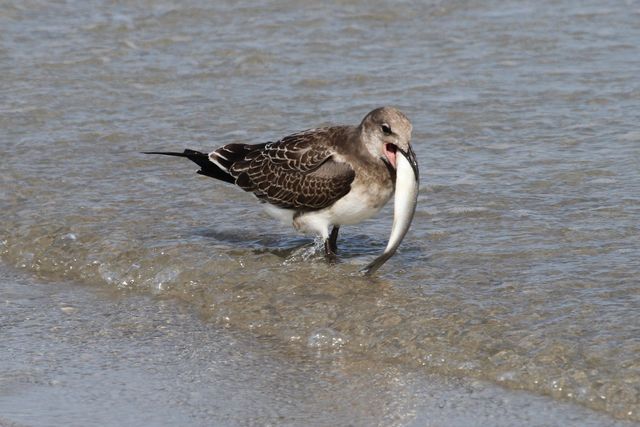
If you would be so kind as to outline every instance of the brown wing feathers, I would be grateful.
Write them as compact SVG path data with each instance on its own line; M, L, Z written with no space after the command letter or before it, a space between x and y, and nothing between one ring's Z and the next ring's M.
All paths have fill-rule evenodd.
M246 191L254 193L259 199L285 209L308 210L315 210L327 207L348 193L356 172L347 164L333 160L334 151L331 141L340 138L347 128L334 127L306 131L286 137L279 141L261 144L228 144L207 155L197 151L187 149L183 153L173 152L152 152L148 154L162 154L189 158L200 166L198 173L228 182L234 183Z
M216 150L209 155L209 159L228 172L232 165L237 162L245 159L253 152L257 152L265 147L266 143L260 144L243 144L235 143L233 144L228 144Z
M335 151L328 145L317 139L327 138L326 133L331 129L320 129L292 135L274 143L268 143L260 150L253 151L243 159L233 164L229 170L230 174L236 177L236 184L246 191L253 192L259 199L282 208L305 210L321 209L330 205L349 192L355 173L348 164L335 162L332 157ZM324 173L316 173L322 169Z
M339 168L340 173L329 177L290 169L284 170L268 159L259 158L254 160L250 166L237 175L236 184L246 191L252 192L260 199L282 208L309 210L321 209L328 206L348 193L355 174L353 170L346 164ZM336 163L331 159L327 158L324 164ZM338 171L336 167L331 168Z

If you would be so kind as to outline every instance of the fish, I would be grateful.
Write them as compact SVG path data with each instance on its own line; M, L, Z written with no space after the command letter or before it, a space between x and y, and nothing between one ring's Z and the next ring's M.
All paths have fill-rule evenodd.
M394 216L390 236L386 247L383 253L365 267L361 271L365 276L369 276L376 272L382 265L394 255L408 231L411 225L416 210L419 191L419 169L415 154L410 145L406 151L399 148L396 150L400 155L396 155L396 174L394 196Z

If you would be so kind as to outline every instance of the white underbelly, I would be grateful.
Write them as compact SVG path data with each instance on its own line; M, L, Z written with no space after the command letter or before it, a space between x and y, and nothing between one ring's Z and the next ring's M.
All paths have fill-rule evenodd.
M375 216L389 200L393 192L393 188L376 188L374 198L370 193L372 188L362 187L362 191L353 190L331 206L321 210L302 213L294 217L296 210L279 208L265 203L265 209L268 214L286 224L291 224L300 232L319 235L327 239L330 226L353 225Z
M308 212L298 216L294 220L294 227L300 231L308 233L319 234L324 238L328 238L329 227L333 226L350 225L359 223L376 215L391 197L393 190L389 189L381 193L377 193L376 199L379 203L373 204L367 194L355 191L352 191L339 200L330 207L314 212Z
M351 225L359 223L376 215L390 198L393 191L389 190L387 195L376 205L372 204L366 194L354 191L352 191L329 208L327 209L333 225Z
M263 204L265 210L269 215L285 224L292 225L293 217L295 211L290 209L285 209L266 203Z

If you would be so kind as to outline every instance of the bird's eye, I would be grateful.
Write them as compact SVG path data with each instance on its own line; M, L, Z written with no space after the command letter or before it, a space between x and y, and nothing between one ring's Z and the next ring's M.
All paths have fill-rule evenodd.
M387 135L391 135L392 133L391 129L389 125L385 123L384 122L381 126L381 128L384 134Z

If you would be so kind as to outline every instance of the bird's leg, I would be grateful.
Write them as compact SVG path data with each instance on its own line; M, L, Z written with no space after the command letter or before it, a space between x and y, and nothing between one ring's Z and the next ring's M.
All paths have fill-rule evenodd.
M324 244L325 252L325 256L329 261L333 261L336 259L337 247L337 239L339 230L339 226L334 226L329 237L325 240Z
M328 239L329 245L330 250L335 254L337 254L337 239L339 230L339 226L334 226Z

